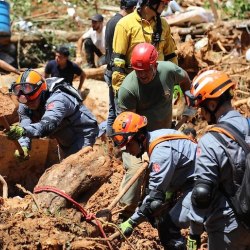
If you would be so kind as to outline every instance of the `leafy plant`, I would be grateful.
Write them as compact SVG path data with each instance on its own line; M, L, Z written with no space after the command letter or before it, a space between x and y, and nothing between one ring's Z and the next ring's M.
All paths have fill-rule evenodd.
M250 2L247 0L231 0L233 1L228 1L222 5L225 11L229 16L234 17L241 19L247 18L250 12Z
M221 3L219 1L215 1L215 5L218 10L222 10L227 16L236 18L241 19L248 18L250 14L250 4L249 0L226 0ZM207 0L204 4L204 7L208 9L211 9L211 7L208 1Z
M103 5L115 5L119 6L120 0L9 0L10 6L11 21L14 23L21 21L29 21L32 27L22 32L29 32L31 35L33 30L42 29L72 31L79 31L77 23L67 16L67 7L74 7L76 10L78 15L83 19L87 19L88 17L96 12L96 7ZM64 40L60 36L56 36L53 32L43 32L40 42L32 43L20 43L18 49L18 60L20 67L37 67L54 58L53 52L55 47L64 44L70 48L71 57L75 55L75 46ZM12 25L12 31L16 30L20 30L19 26ZM54 10L56 11L48 15L48 12Z

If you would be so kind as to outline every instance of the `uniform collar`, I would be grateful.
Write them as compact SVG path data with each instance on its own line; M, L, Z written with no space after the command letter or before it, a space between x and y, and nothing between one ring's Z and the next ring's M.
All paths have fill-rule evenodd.
M134 12L133 12L135 17L138 22L144 22L151 25L152 24L154 24L156 22L154 17L152 20L148 21L147 20L142 18L139 13L137 8L136 10L135 8Z
M231 110L227 112L222 115L218 118L218 122L217 123L224 121L227 121L231 119L232 118L237 117L241 117L241 116L238 111L235 110Z

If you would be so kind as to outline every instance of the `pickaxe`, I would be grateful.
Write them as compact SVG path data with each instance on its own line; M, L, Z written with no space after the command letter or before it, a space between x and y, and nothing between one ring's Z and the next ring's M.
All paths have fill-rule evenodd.
M135 182L144 172L147 168L148 166L148 162L144 162L140 168L138 169L136 173L129 181L111 203L106 209L101 210L96 213L96 217L102 217L109 221L110 220L112 215L111 211L128 190Z

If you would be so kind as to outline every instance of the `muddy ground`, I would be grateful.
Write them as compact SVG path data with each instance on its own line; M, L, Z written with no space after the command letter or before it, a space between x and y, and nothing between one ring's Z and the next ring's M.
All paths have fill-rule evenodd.
M43 174L58 165L56 141L45 139L34 140L30 160L19 164L13 157L15 145L7 139L3 131L4 127L0 119L0 174L7 180L9 198L0 198L0 249L48 249L52 250L67 249L89 249L98 250L111 248L124 250L133 249L162 249L156 231L146 222L141 224L134 230L133 234L127 241L121 240L104 240L98 228L93 221L89 222L77 208L68 201L65 208L59 209L53 213L37 205L37 196L32 193L34 188ZM176 31L175 38L178 42L179 57L181 66L189 72L191 78L202 69L217 69L227 71L238 84L232 104L245 116L250 116L250 66L243 55L248 45L242 44L241 49L235 47L235 41L241 38L241 31L224 24L215 27L206 33L209 38L209 42L197 52L194 47L198 37L185 41ZM88 213L94 213L107 207L118 193L118 189L124 172L119 154L108 141L98 140L94 148L97 160L104 155L103 166L108 163L110 173L99 182L90 174L86 174L90 181L86 190L75 198ZM89 79L85 82L83 93L86 97L84 104L91 109L96 116L99 123L107 118L108 104L108 88L104 81ZM16 110L17 106L15 99L8 95L7 87L1 87L0 92L0 114L6 116L10 124L18 121ZM117 231L119 206L113 209L112 223L105 223L101 221L104 230L108 237ZM184 126L193 126L197 130L199 138L207 128L207 124L198 117ZM65 160L61 164L74 166L80 163L87 155L83 156L81 151ZM204 234L202 249L206 249L206 238ZM183 230L183 235L187 234L188 230ZM73 177L69 182L74 181ZM111 243L109 247L107 242Z

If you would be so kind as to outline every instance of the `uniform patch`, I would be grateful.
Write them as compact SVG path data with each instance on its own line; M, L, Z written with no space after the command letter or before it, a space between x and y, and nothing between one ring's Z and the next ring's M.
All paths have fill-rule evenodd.
M196 155L198 158L201 154L201 148L199 147L197 147Z
M52 110L53 109L55 105L54 106L54 102L50 103L47 105L46 111L47 110Z
M160 171L160 165L158 163L154 163L152 167L152 170L157 173Z

